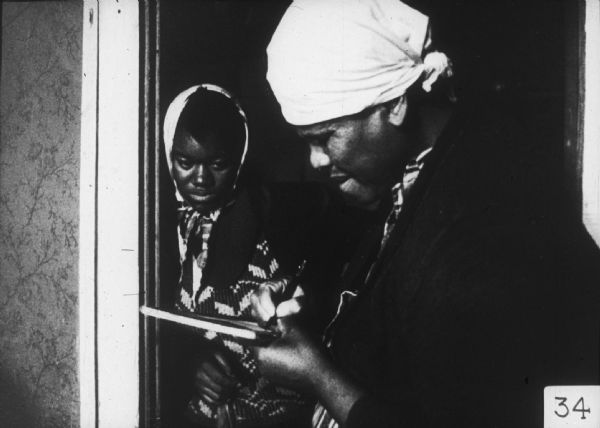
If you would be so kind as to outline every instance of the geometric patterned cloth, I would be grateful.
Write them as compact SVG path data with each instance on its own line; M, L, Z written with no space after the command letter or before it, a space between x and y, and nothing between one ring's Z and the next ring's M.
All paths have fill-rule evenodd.
M250 296L262 282L282 276L280 267L264 237L259 238L253 254L247 268L238 280L226 287L215 287L202 281L202 271L205 266L208 249L208 241L212 227L219 216L219 212L203 217L183 208L179 225L180 247L181 253L186 255L181 258L182 272L179 284L179 296L175 307L182 312L192 312L205 315L221 315L252 321L250 300ZM297 413L306 408L307 402L296 392L273 385L260 376L252 351L247 347L225 336L212 332L204 332L204 337L231 355L231 361L237 361L237 374L242 384L236 395L228 404L236 427L262 426L292 418ZM188 404L187 417L200 426L216 426L217 408L198 397L193 397Z

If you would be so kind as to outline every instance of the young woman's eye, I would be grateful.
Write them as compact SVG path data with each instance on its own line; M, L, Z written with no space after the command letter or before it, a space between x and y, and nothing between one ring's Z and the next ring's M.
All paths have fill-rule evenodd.
M186 159L184 158L176 158L176 161L181 168L187 170L191 168L192 167L192 163Z

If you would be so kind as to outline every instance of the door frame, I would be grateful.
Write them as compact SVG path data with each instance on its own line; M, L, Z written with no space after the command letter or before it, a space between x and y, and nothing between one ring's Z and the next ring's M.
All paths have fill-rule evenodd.
M83 25L80 200L79 305L80 427L135 427L139 425L139 412L140 264L140 36L139 3L134 0L118 0L112 1L84 0Z

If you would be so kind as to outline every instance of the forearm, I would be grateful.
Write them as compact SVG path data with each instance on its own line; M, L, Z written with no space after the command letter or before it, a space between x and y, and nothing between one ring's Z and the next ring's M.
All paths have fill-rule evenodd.
M314 394L322 405L327 409L330 414L342 427L346 425L348 417L353 406L359 399L365 395L365 391L362 389L328 359L323 358L318 367L318 369L311 377L311 387Z
M387 401L369 392L358 384L326 357L322 356L311 377L311 391L334 419L338 422L341 427L350 428L356 428L368 426L374 426L383 428L414 427L431 427L430 422L417 401L406 397L392 401Z

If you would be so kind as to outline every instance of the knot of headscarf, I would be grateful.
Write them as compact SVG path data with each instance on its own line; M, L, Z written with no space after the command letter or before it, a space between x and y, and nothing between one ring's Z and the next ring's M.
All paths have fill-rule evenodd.
M211 232L216 221L220 214L221 210L216 210L208 214L203 215L183 201L178 209L178 221L181 250L181 259L182 269L180 283L182 287L190 296L194 296L200 284L202 272L205 268L208 255L208 244ZM194 269L191 264L196 263L197 270L200 276L194 281Z
M452 64L449 58L443 53L436 51L428 53L424 58L423 61L424 74L425 78L422 83L422 89L429 93L432 89L432 85L435 84L440 77L452 77L453 73Z
M196 257L202 252L208 250L208 240L210 232L220 213L220 210L213 211L209 214L205 215L201 214L190 206L186 204L178 209L178 217L179 231L182 239L187 245L187 250ZM205 266L199 264L202 269Z
M293 125L308 125L357 113L369 107L401 97L411 85L424 75L423 89L429 91L438 78L452 75L451 64L446 55L440 52L432 52L424 56L431 43L428 17L398 0L295 0L286 11L268 47L268 80L280 105L285 119Z

